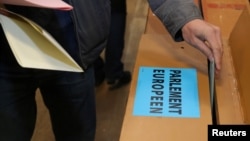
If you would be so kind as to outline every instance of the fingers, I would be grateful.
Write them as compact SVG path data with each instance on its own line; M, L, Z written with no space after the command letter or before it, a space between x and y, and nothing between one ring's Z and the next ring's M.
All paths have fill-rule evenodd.
M222 64L223 48L222 40L221 38L220 29L218 27L211 25L210 24L211 28L209 31L209 33L206 33L205 38L206 42L205 40L207 47L211 50L212 54L212 58L211 56L209 56L209 60L211 61L215 61L216 73L218 74L220 72Z
M197 19L192 21L183 26L182 31L184 40L188 43L195 47L199 50L205 55L206 55L209 60L215 62L215 66L217 75L218 75L221 69L222 63L223 49L221 35L220 29L218 27L206 22L202 20Z
M205 41L200 40L199 38L195 38L194 43L192 43L194 47L198 49L206 56L207 56L207 57L210 61L214 61L213 53L209 46L209 44Z

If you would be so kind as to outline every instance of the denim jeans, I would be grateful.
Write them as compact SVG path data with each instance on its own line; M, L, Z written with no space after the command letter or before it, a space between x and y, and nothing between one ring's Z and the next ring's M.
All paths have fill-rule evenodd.
M13 55L8 44L1 28L0 29L0 44L1 42L0 51L0 141L29 141L31 138L35 127L36 117L36 108L35 93L38 87L42 93L43 100L49 111L51 119L54 134L57 141L94 141L96 122L95 100L94 71L92 67L86 70L82 73L69 72L44 70L24 68L20 67ZM69 41L64 46L66 50L74 50L69 54L74 55L76 43L74 36L69 36L64 40ZM64 35L71 35L73 31L68 29L73 27L71 26L65 28L64 32L69 33ZM76 61L79 56L73 56Z

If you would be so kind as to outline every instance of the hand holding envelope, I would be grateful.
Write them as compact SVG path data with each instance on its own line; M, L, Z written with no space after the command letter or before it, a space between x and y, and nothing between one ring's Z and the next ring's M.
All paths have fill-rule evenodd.
M83 70L64 49L50 34L41 27L32 21L20 15L0 7L0 22L3 29L5 35L12 51L17 61L20 65L25 68L31 68L53 70L67 71L78 72L83 72ZM42 7L47 7L66 10L68 6L60 0L32 0L33 3L27 3L31 0L0 0L0 2L7 2L13 4L16 2L21 5L30 5L34 4L35 6ZM58 6L56 2L60 2ZM49 2L47 3L41 3L43 2ZM53 1L51 3L48 1Z
M61 0L0 0L0 3L7 4L19 5L26 6L38 7L45 8L49 8L61 10L71 10L73 7L70 5Z

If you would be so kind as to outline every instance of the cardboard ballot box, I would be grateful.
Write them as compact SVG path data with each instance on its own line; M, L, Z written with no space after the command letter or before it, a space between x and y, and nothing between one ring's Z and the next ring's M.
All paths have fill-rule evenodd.
M124 119L120 137L120 141L165 141L169 140L178 141L188 140L193 141L207 141L207 126L212 123L211 106L209 92L209 83L207 61L204 55L184 42L175 43L167 32L163 31L164 28L155 16L148 17L146 30L141 39L136 61ZM202 0L202 7L205 20L215 24L221 28L224 47L223 64L220 79L216 79L215 83L216 99L216 119L218 124L250 124L250 107L249 103L250 99L249 79L248 72L250 72L250 67L248 62L250 55L249 47L247 47L250 43L248 39L250 36L250 15L248 10L249 5L247 0ZM154 89L159 88L168 87L165 89L170 90L170 85L157 85L157 82L166 81L171 81L171 72L169 75L169 80L162 80L161 74L153 74L160 71L160 68L179 68L180 70L188 68L196 69L197 79L198 100L199 114L195 116L180 116L168 114L163 114L165 110L170 113L173 111L171 103L173 101L171 94L163 97L163 90L159 92ZM175 104L175 108L192 113L194 107L187 108L185 104L175 97ZM155 68L154 73L146 73L148 70L143 67ZM146 82L151 76L151 85ZM140 101L147 101L147 105ZM142 100L150 95L149 99ZM193 83L192 78L189 83ZM180 93L184 94L185 90ZM155 95L159 95L156 99ZM192 101L192 97L188 100ZM141 114L137 112L141 110ZM169 101L162 101L166 99ZM167 105L165 108L163 105Z
M195 141L204 141L207 137L207 125L212 123L211 116L209 89L207 70L207 59L197 50L183 42L179 43L174 42L169 35L144 34L141 39L136 62L134 69L134 73L129 94L126 111L121 133L120 141L136 141L140 140L147 141L164 141L168 140L181 141L184 139ZM135 110L135 103L144 99L136 99L138 90L139 72L141 67L166 68L172 68L176 70L180 70L188 68L195 69L196 78L190 77L190 83L193 83L192 79L196 79L198 83L194 86L198 89L198 97L197 101L192 101L192 95L189 104L192 104L198 101L198 105L194 107L184 104L184 98L183 101L183 106L181 101L178 108L183 110L182 113L189 112L191 113L198 108L198 116L186 115L175 114L171 115L155 114L157 115L152 114L152 106L160 108L169 112L174 110L168 100L162 103L164 105L169 104L169 106L159 106L155 105L154 100L149 101L147 106L142 105L141 110L148 110L149 114L136 115ZM170 99L170 96L165 95L162 99ZM187 91L183 91L181 96L187 95ZM150 85L143 89L151 89ZM148 76L146 75L141 77L141 79ZM169 86L165 85L166 89ZM145 98L148 93L145 93Z
M248 78L245 76L240 78L236 78L236 74L243 74L239 72L233 72L240 67L232 65L232 59L236 60L232 56L242 56L238 54L235 55L236 51L231 52L229 41L230 35L234 35L235 33L232 34L233 29L237 29L235 27L237 22L243 24L239 26L246 30L245 26L247 26L246 21L238 20L241 15L244 9L249 9L249 4L248 0L202 0L201 3L196 2L201 7L205 20L216 25L220 27L224 44L224 48L223 67L221 74L221 78L216 80L216 94L217 104L217 120L219 124L242 124L250 122L250 112L248 111L250 108L247 108L246 103L247 100L241 101L248 96L243 97L239 90L242 85L248 85L248 82L245 80L240 80L245 82L241 85L238 81L243 78ZM168 34L164 27L161 23L159 19L149 10L148 19L145 34ZM238 39L232 42L237 44L242 43L241 40L242 36L237 35ZM245 61L239 60L237 62L243 62ZM244 86L244 90L249 87ZM238 34L242 34L240 30ZM238 44L234 46L239 46ZM246 59L240 58L246 60Z

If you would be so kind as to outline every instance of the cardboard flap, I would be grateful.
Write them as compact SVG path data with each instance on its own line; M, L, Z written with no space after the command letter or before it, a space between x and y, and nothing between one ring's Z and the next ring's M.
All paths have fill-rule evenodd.
M245 119L244 115L245 113L242 104L240 94L237 87L237 81L235 74L235 68L232 62L232 53L231 48L229 44L229 37L233 35L232 31L234 28L242 12L245 8L249 8L249 1L247 0L202 0L202 7L203 13L205 20L216 25L220 27L223 41L224 49L224 53L222 63L222 67L219 79L216 79L215 87L216 91L216 99L217 107L216 105L218 124L240 124L244 123Z
M250 86L249 88L250 81L249 77L250 78L249 74L250 70L250 62L249 64L250 56L250 15L249 10L245 9L241 14L234 28L231 33L229 40L229 44L231 51L233 63L237 80L237 86L240 93L240 95L245 114L245 116L244 114L246 121L244 122L250 123L250 102L249 104L250 98Z

